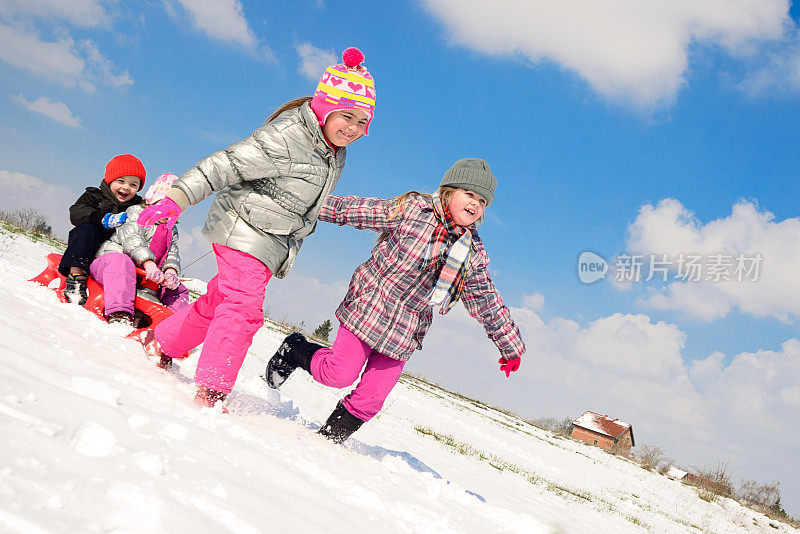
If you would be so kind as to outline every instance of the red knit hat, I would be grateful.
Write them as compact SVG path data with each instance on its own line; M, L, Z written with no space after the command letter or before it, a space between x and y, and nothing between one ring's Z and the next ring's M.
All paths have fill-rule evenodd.
M141 181L139 191L144 187L146 172L142 162L137 158L130 154L122 154L114 157L106 164L104 180L108 185L114 180L123 176L134 176L139 177Z

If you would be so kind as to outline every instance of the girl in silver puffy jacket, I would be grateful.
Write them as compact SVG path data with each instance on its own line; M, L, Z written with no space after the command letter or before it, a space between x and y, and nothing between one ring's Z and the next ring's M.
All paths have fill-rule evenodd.
M166 217L173 224L183 210L215 194L202 234L211 241L218 265L218 274L209 282L207 293L185 309L160 323L156 328L152 339L145 341L145 351L163 361L183 355L193 348L203 344L194 379L198 387L195 403L211 407L231 391L254 335L263 324L263 302L267 283L273 275L282 278L288 273L304 238L313 232L323 203L336 186L345 162L345 147L367 134L374 110L375 92L373 79L362 63L364 56L358 49L350 48L343 53L343 63L329 66L323 74L313 97L305 97L284 104L252 135L204 158L177 180L163 201L144 210L138 218L143 227Z
M108 240L102 243L89 269L92 277L104 287L104 314L110 323L133 324L137 280L135 266L145 268L147 279L160 285L157 296L164 305L176 312L188 304L188 289L179 282L180 262L178 248L178 233L175 227L170 228L165 224L157 224L146 229L136 222L146 205L155 203L163 199L168 189L178 176L166 172L148 189L143 203L127 208L125 221Z

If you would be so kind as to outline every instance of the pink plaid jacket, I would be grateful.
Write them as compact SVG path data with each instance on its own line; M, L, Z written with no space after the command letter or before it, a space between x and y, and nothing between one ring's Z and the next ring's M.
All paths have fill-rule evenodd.
M398 360L408 360L412 352L422 347L422 341L430 326L433 312L427 298L436 281L437 268L423 271L420 266L427 246L437 223L430 200L423 197L410 197L403 212L393 218L387 201L376 198L344 197L329 195L320 212L319 220L358 228L390 233L390 237L374 247L370 258L355 270L346 296L335 313L340 323L375 350ZM487 270L489 259L478 235L473 231L472 253L461 300L469 313L479 321L504 358L513 359L522 355L525 349L519 330L493 284Z

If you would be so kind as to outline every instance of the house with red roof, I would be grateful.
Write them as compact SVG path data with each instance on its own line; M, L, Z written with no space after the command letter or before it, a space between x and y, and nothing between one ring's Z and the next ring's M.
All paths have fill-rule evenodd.
M589 444L626 453L635 445L632 426L618 419L613 419L606 415L602 415L591 411L587 411L578 418L573 421L572 437L584 441Z

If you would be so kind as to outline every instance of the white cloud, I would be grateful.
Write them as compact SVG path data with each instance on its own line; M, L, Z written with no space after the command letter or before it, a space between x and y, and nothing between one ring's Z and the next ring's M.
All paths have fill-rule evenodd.
M545 303L545 297L537 292L533 292L535 293L523 295L523 305L527 308L533 311L537 312L541 311L544 307Z
M685 82L684 77L689 65L689 47L695 43L719 47L735 57L753 53L754 46L763 40L779 40L783 38L785 25L790 25L786 0L713 0L702 2L643 2L636 0L605 2L574 0L564 2L499 0L490 3L479 0L425 0L428 10L444 23L453 42L490 55L520 55L536 63L546 59L576 73L590 84L595 91L607 98L647 109L672 102Z
M308 42L297 44L296 49L300 58L300 65L297 71L307 78L313 81L318 81L324 70L330 65L338 63L339 59L334 52L330 50L326 50L315 47Z
M739 281L734 276L728 281L704 281L709 274L703 274L700 281L676 281L646 297L643 302L659 309L680 310L707 321L724 317L735 308L745 313L758 317L774 317L784 321L800 317L800 301L796 297L800 291L800 218L791 218L776 222L773 215L749 201L741 201L734 205L730 216L703 224L676 199L664 199L657 206L645 205L629 228L628 251L635 254L650 255L668 255L668 261L675 267L680 257L701 256L707 261L721 254L730 258L730 265L736 265L736 257L741 254L749 256L759 254L763 258L758 264L758 278L753 282L754 275ZM747 265L754 268L757 262L751 261Z
M229 43L240 45L252 51L257 49L257 39L248 24L243 12L242 4L237 0L177 0L190 17L196 29L214 39ZM172 9L167 3L168 10Z
M79 86L88 92L94 92L96 88L95 83L100 83L113 87L118 87L134 83L127 70L115 75L116 68L113 63L102 55L93 41L87 40L76 43L65 30L61 32L61 38L54 42L43 40L37 33L17 27L13 27L0 23L0 59L18 68L26 70L67 87Z
M81 119L74 116L66 104L59 102L54 102L45 97L40 97L33 102L27 101L21 94L17 96L11 96L13 100L29 110L39 113L50 119L73 128L80 128Z
M112 71L118 70L116 66L100 52L97 46L93 41L87 40L81 41L81 47L85 53L88 62L95 74L105 85L116 88L127 85L132 85L133 81L128 71L126 70L116 74Z
M52 227L56 236L65 237L72 226L69 221L68 209L78 197L76 193L63 186L50 184L34 176L4 170L0 170L0 189L3 193L0 197L0 209L12 210L19 208L31 208L47 218Z
M759 448L748 446L763 442L763 436L770 435L770 440L792 442L796 440L792 430L785 422L796 420L797 410L800 405L797 386L800 375L800 339L791 339L782 344L779 350L762 350L752 353L743 353L735 355L729 365L723 367L718 365L718 356L712 354L709 358L715 371L706 376L706 382L701 384L703 392L703 405L701 409L714 419L722 436L730 438L732 442L746 449ZM743 454L760 454L758 450L748 450ZM798 472L798 463L786 464ZM693 381L698 379L697 373L692 372ZM704 361L696 363L697 367L705 365ZM789 473L779 477L785 480Z
M752 97L769 96L776 94L785 94L796 93L800 88L800 33L795 32L794 38L786 43L786 45L766 54L766 60L763 60L756 66L737 84L737 88Z
M445 317L437 315L421 352L413 355L407 367L455 389L480 398L487 398L506 407L514 407L524 415L576 416L588 409L638 420L639 411L675 420L694 417L686 405L687 399L695 398L681 354L686 335L674 325L652 321L645 315L617 314L596 320L585 328L570 319L556 318L546 322L528 308L512 308L512 315L522 331L527 348L520 371L507 380L499 371L497 350L476 320L470 317L460 305ZM527 403L519 405L520 399L528 399ZM655 401L650 406L646 399Z
M647 315L634 315L618 313L595 321L577 337L573 349L574 355L610 372L620 371L631 377L659 377L677 375L683 372L680 352L685 342L685 336L676 326L661 322L653 324Z
M0 14L8 16L32 16L44 18L61 19L83 27L91 27L108 24L109 17L100 1L96 0L71 0L67 2L60 0L0 0Z
M73 52L74 42L70 39L65 39L55 42L42 41L38 35L0 23L0 59L14 66L40 75L69 87L74 87L82 77L85 66L85 61Z
M700 388L717 381L722 374L725 366L723 362L725 355L719 351L713 353L703 360L696 360L692 362L689 367L689 374L693 382Z

